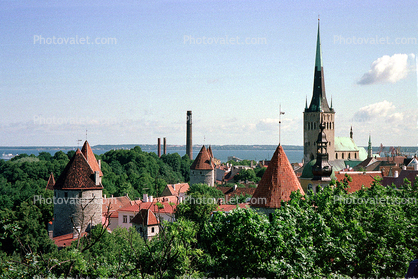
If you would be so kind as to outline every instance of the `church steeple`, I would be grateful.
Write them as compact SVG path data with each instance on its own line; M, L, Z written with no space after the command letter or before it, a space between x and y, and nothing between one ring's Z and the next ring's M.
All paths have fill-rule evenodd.
M324 74L322 60L321 46L320 37L320 31L319 18L318 20L317 42L316 51L315 66L314 75L314 79L313 94L311 102L309 108L304 110L311 112L329 112L333 110L329 106L326 97L325 91Z

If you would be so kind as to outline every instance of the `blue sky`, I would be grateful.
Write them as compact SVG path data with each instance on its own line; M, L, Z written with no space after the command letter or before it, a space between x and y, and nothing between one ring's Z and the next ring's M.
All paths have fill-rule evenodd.
M312 93L318 14L321 19L321 37L326 93L336 112L336 136L347 136L352 125L356 143L361 146L367 145L368 135L372 135L373 145L417 145L417 84L416 57L418 45L418 28L417 5L413 0L398 4L387 1L308 1L281 4L277 1L156 0L152 1L0 1L0 120L0 145L77 145L77 139L85 139L86 128L91 145L101 144L156 143L158 137L167 137L167 144L185 144L186 110L193 110L193 144L278 144L278 106L286 113L282 117L282 144L303 145L302 122L306 96L310 102ZM71 40L89 37L89 44L72 44Z

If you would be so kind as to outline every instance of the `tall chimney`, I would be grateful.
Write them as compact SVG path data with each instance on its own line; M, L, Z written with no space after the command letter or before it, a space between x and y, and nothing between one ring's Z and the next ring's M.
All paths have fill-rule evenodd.
M192 111L187 111L187 122L186 141L186 154L190 157L188 158L193 159L192 140Z
M158 157L161 157L161 140L162 139L158 138L158 145L157 143L158 147L157 145L158 153Z
M166 139L164 136L163 141L163 154L166 155L167 154L166 151L167 151L166 146Z

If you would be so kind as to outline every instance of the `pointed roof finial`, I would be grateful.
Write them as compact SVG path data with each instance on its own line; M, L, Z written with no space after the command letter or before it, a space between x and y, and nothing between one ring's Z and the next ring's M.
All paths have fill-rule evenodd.
M332 109L333 108L332 99L332 94L331 97L331 104L330 108Z
M281 109L281 103L279 106L279 146L281 142L281 115L284 115L285 113L286 112L282 112Z
M305 108L306 109L308 109L307 101L307 97L306 95Z
M320 22L318 17L318 24L317 41L316 55L315 66L320 68L317 69L320 70L321 70L322 64L321 50L320 33Z

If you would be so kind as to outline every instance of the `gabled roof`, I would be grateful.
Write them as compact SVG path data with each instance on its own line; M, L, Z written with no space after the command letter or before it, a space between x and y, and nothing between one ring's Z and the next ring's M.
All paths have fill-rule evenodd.
M155 215L151 210L147 209L141 209L130 222L134 223L147 226L154 225L158 225L159 222L158 221Z
M92 171L99 171L99 175L102 176L103 176L103 174L101 170L93 152L87 140L86 140L81 150L81 151L92 169L94 170Z
M354 142L352 138L346 137L335 137L335 142L334 140L335 147L334 151L346 151L348 152L359 151L359 149L355 143ZM354 159L353 157L352 159Z
M46 188L48 190L54 190L55 181L53 173L51 171L51 173L48 180Z
M304 192L281 145L279 145L276 150L272 158L268 167L258 185L251 200L253 208L254 207L279 208L281 205L281 201L289 201L291 192L299 190L304 196ZM265 202L263 202L262 198L265 198Z
M162 193L161 196L177 196L182 193L186 193L189 189L189 184L187 183L179 183L175 184L167 184Z
M211 163L211 158L207 150L204 145L203 145L200 151L190 168L190 169L195 170L213 170L214 168L214 166L212 162Z
M94 179L94 172L79 148L69 162L56 182L54 188L58 190L75 190L79 189L90 190L98 190L103 189L102 184L96 185Z

